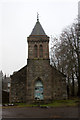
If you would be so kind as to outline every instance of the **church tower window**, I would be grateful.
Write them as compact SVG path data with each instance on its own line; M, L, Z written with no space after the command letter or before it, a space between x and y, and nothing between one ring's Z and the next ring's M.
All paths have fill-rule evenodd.
M39 47L39 57L42 58L43 58L43 46L41 44Z
M35 45L34 48L34 57L38 58L37 57L37 45Z

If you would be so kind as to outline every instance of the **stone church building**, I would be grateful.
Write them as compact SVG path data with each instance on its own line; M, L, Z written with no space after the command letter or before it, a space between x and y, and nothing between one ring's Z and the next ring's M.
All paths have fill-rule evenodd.
M23 67L23 68L18 71L13 73L13 75L11 75L11 81L10 98L10 102L31 102L31 103L35 101L45 101L43 102L51 101L57 99L66 99L67 97L66 79L65 75L50 65L49 52L49 38L46 34L41 25L38 18L37 17L37 21L31 33L27 39L28 45L28 54L27 65Z

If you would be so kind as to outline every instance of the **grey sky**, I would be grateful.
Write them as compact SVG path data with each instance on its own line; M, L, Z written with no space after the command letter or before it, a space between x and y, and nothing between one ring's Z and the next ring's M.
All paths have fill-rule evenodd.
M42 26L46 34L49 36L53 35L54 36L59 35L63 29L72 23L73 23L76 18L78 14L78 1L80 0L1 0L0 3L0 43L0 70L7 74L12 74L13 72L18 70L27 64L27 51L28 53L27 44L27 37L30 35L35 24L37 19L37 11L39 14L39 19Z
M79 0L78 7L78 14L79 24L80 22L80 2Z

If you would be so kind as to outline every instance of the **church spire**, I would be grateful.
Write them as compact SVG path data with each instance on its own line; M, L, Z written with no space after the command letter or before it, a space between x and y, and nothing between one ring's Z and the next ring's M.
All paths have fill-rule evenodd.
M37 12L37 21L31 33L31 35L46 35L46 34L39 21L39 14Z

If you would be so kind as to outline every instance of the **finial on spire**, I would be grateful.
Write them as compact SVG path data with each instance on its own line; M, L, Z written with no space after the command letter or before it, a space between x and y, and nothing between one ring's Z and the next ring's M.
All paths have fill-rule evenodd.
M37 23L39 20L39 15L37 11Z

